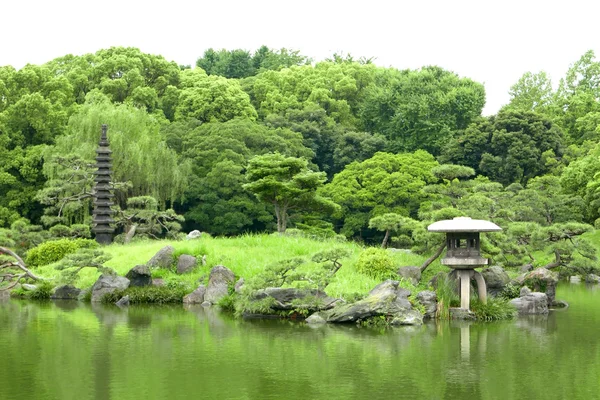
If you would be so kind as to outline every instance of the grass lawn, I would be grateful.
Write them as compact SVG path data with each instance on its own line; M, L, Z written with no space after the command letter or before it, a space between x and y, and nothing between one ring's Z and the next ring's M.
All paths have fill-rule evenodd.
M303 257L307 262L300 268L309 270L318 266L310 260L314 254L324 250L341 247L349 251L350 257L340 260L343 265L332 282L327 288L328 295L336 297L365 293L372 289L379 281L356 271L354 266L363 247L353 242L341 242L334 240L317 240L301 237L260 234L262 235L246 235L230 238L216 238L206 237L185 241L142 241L129 244L113 244L102 249L112 256L104 265L113 268L120 275L124 275L134 266L145 263L164 246L170 245L175 248L175 255L189 254L199 258L206 254L206 266L199 265L192 273L180 275L168 270L156 270L152 272L154 278L162 278L168 283L178 282L187 284L191 287L196 287L203 278L207 278L210 269L216 265L223 265L229 268L239 277L250 278L263 270L268 265L288 258ZM393 255L398 267L411 265L419 266L427 257L406 252L394 252ZM90 287L100 274L94 268L86 268L80 272L75 285L82 288ZM35 269L42 276L60 280L60 271L55 270L53 264ZM436 261L425 273L418 289L425 289L430 276L444 268Z

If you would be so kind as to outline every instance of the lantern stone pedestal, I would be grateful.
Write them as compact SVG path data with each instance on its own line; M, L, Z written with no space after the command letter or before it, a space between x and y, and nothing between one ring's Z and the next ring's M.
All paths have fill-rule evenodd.
M436 222L428 226L428 231L433 232L441 232L446 233L446 242L447 252L445 257L441 261L442 265L445 265L456 270L460 283L460 288L461 308L468 313L470 306L470 285L471 279L475 279L477 284L479 297L482 302L486 304L487 298L486 284L482 275L474 269L488 264L488 259L481 257L480 249L480 232L493 232L503 230L498 226L491 222L483 220L474 220L468 217L458 217L451 220L445 220Z

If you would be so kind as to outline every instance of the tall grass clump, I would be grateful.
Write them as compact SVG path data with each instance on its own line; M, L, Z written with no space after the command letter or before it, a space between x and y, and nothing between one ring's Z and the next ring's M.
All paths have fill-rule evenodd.
M460 302L460 299L457 293L456 281L452 280L445 274L441 274L438 278L436 292L438 300L437 318L442 319L449 319L450 315L449 310L452 307L458 306Z
M475 314L477 319L483 321L491 321L504 320L513 318L517 315L517 311L513 305L507 299L499 298L488 298L486 305L479 300L471 301L471 311Z

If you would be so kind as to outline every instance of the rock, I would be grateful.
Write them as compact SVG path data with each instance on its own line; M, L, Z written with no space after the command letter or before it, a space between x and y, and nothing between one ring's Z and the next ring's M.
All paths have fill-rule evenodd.
M147 265L138 265L129 270L125 277L130 280L130 286L139 287L143 287L152 285L152 279L150 270Z
M403 267L398 269L397 273L400 277L405 279L412 283L412 284L416 286L420 282L421 276L421 272L419 267L413 266L406 266L408 267Z
M33 291L37 289L38 287L37 285L29 284L21 284L22 288L27 291Z
M124 290L128 287L130 283L129 279L120 276L112 275L106 275L102 274L94 284L92 288L91 302L99 302L105 294L114 292L116 290Z
M206 286L201 284L198 288L191 293L187 295L183 298L183 303L186 304L202 304L204 301L204 299L206 291Z
M592 283L596 284L600 283L600 276L593 274L588 274L585 279L585 282L588 283Z
M487 293L493 296L496 296L501 293L506 286L510 282L510 278L506 272L499 266L492 266L481 271L481 273L486 283Z
M205 295L205 301L215 304L222 298L228 295L229 285L235 283L235 277L233 272L224 266L219 265L212 268L210 272L208 284Z
M201 306L205 307L209 307L213 304L209 303L211 302L205 301L201 304Z
M235 284L234 288L236 293L240 293L244 284L245 283L244 278L240 278Z
M321 324L323 324L327 322L326 320L321 313L317 312L315 313L314 313L305 320L307 322L306 323L314 325Z
M558 280L558 274L549 270L545 268L539 268L527 274L524 279L524 284L530 287L532 287L534 292L542 291L547 295L548 307L552 304L555 299L556 287Z
M582 277L574 275L576 276L570 276L569 278L569 282L572 283L577 284L581 283L581 278Z
M544 293L537 292L533 292L521 297L513 299L510 302L517 310L520 315L544 314L548 314L549 311L548 306L548 296Z
M187 235L186 239L188 240L201 238L202 234L201 232L197 230L190 231Z
M86 298L91 291L92 289L90 286L89 288L83 289L81 291L77 299L79 301L85 301L86 299Z
M454 320L475 320L477 319L475 314L471 311L467 309L461 308L449 308L449 310L450 318Z
M411 294L408 290L401 288L398 281L388 280L374 287L364 299L352 304L347 304L339 306L328 312L327 317L327 322L353 322L379 316L384 316L393 319L398 318L397 323L401 321L414 321L415 315L411 305L407 298ZM421 320L415 323L422 323L422 318L418 318Z
M566 301L562 300L556 300L552 303L552 307L555 308L568 308L569 306L569 305Z
M118 300L115 304L120 307L129 306L130 300L129 295L127 295Z
M271 308L272 310L277 311L300 309L307 310L311 312L332 308L336 300L327 296L324 292L312 289L284 288L265 288L254 293L254 299L259 300L269 297L273 298L275 301Z
M191 271L196 267L197 263L196 257L190 256L192 255L183 254L179 256L177 263L177 274L182 274L187 273Z
M167 269L172 267L173 261L173 254L175 250L172 246L165 246L160 250L148 261L146 265L150 268L165 268Z
M390 325L394 326L409 325L422 325L423 321L423 316L416 310L408 310L401 315L395 317L391 320Z
M152 286L160 287L164 287L166 285L164 279L160 278L155 278L157 279L152 279Z
M81 289L75 287L71 285L61 285L56 288L54 292L49 298L54 299L77 300L82 292Z
M525 273L530 271L533 270L533 265L531 264L526 264L520 267L520 272Z
M527 286L523 286L520 291L519 297L524 297L532 293L531 288L530 290Z
M433 319L436 317L437 307L437 296L435 292L431 291L422 291L417 294L417 301L424 306L425 310L425 315L422 317Z

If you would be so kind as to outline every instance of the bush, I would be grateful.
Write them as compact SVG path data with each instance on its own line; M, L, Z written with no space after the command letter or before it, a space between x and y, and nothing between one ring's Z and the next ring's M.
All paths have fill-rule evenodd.
M37 288L27 294L27 297L34 300L45 300L49 299L52 293L54 286L50 282L46 281L42 281L37 284Z
M396 273L397 268L393 259L389 251L377 248L368 248L361 253L356 264L357 271L377 279L387 279L393 277Z
M510 319L515 317L517 313L516 309L510 304L508 300L499 298L489 298L486 305L477 300L471 303L471 311L474 312L478 320L489 321Z
M150 286L146 287L130 287L124 290L117 290L102 297L101 302L107 304L114 304L123 296L129 295L129 302L132 304L151 304L182 303L183 297L189 293L190 289L185 286L172 287L162 286Z
M84 248L95 248L99 246L95 241L88 239L59 239L45 242L28 251L26 259L26 263L30 266L34 267L47 265L60 260L68 254L74 253L78 250Z

